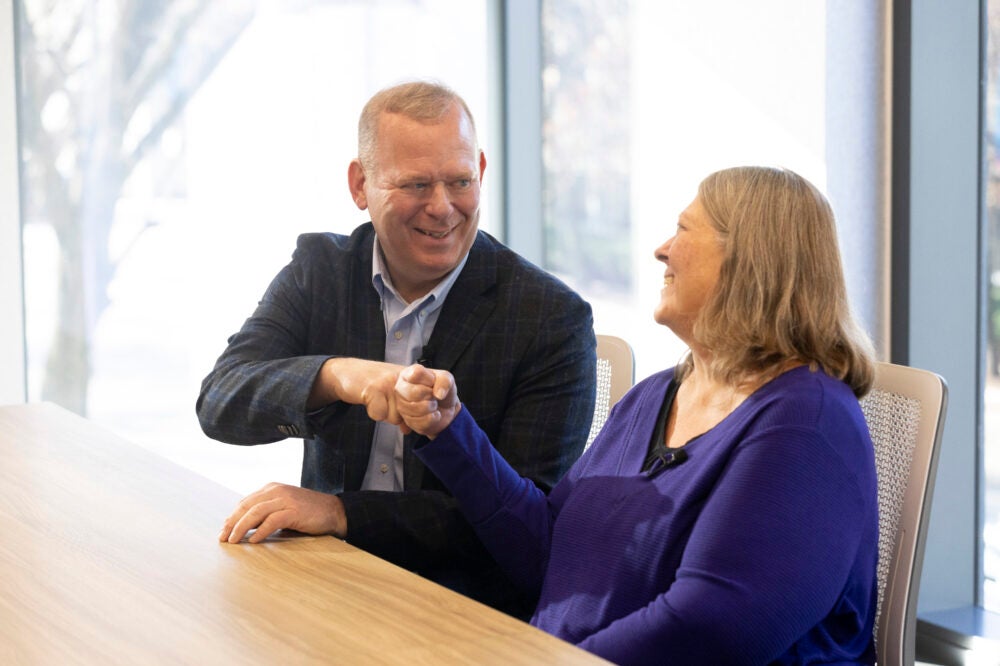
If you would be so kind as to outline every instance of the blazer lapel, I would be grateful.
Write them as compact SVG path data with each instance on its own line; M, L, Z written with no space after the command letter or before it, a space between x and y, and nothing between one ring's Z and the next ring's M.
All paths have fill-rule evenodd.
M379 299L371 280L371 262L370 258L359 276L357 288L366 295L358 304L364 309L365 333L351 337L359 338L358 343L363 346L363 354L359 354L359 357L384 361L385 357L385 320Z
M489 238L480 231L464 268L448 295L428 344L430 365L450 371L469 345L474 341L479 331L496 307L495 288L497 280L497 255Z
M495 290L497 279L497 255L491 239L480 231L472 247L466 264L447 297L426 349L428 365L435 368L450 370L472 342L496 306ZM404 455L404 488L415 489L423 487L425 467L413 453L413 446L421 436L411 434L405 438Z

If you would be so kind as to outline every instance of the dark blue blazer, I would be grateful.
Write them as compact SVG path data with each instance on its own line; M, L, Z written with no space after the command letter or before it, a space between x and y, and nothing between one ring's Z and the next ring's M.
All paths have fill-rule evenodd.
M347 515L348 542L493 605L519 613L508 597L511 588L462 516L456 502L440 481L411 453L418 434L405 438L403 493L361 491L375 427L363 407L338 403L308 414L306 401L320 365L332 355L384 360L385 328L378 295L371 283L374 228L369 222L355 230L350 237L330 233L301 235L291 262L276 276L253 315L233 337L202 386L196 409L204 432L212 438L235 444L259 444L296 436L305 438L302 486L341 495ZM426 349L427 365L448 370L455 376L461 401L497 449L517 471L548 492L579 456L590 429L595 399L595 340L590 306L564 284L480 230L463 269L447 298Z

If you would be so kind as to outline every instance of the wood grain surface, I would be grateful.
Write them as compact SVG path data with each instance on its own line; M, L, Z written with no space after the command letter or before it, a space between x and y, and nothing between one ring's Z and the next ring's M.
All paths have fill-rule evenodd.
M223 521L239 500L237 494L52 404L0 406L0 664L309 664L587 664L607 662L518 621L330 537L282 537L258 545L218 543L217 536Z

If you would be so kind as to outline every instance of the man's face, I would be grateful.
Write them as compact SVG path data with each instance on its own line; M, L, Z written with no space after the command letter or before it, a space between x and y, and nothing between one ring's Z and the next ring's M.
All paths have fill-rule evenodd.
M383 113L378 121L374 163L362 165L356 160L350 165L349 178L352 194L358 206L369 211L395 287L408 302L426 294L463 259L474 241L478 226L481 181L485 168L485 157L478 149L471 123L457 105L438 123L426 124L396 113Z

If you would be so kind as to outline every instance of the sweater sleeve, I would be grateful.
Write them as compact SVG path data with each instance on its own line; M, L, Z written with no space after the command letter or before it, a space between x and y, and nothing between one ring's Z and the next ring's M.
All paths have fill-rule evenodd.
M540 589L548 556L552 524L552 516L546 496L533 482L520 476L492 446L467 409L462 409L451 424L433 441L427 442L415 448L416 454L449 489L458 501L462 512L486 547L512 580L525 591L536 592Z
M698 517L673 584L646 606L619 619L584 639L579 646L617 663L650 663L668 656L670 664L765 663L774 659L834 610L856 558L863 529L874 509L854 474L827 440L815 430L802 428L763 432L741 444ZM858 622L851 608L842 608L844 622Z

